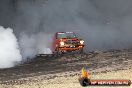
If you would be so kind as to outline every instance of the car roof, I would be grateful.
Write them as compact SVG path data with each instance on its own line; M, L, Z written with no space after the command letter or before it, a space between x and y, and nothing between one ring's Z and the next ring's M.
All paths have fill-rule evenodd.
M62 33L75 33L73 32L57 32L57 34Z

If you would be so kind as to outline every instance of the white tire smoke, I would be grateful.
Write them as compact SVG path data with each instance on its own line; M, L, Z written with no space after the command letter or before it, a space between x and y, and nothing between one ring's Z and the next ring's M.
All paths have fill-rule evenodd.
M29 36L23 33L22 34L22 35L19 40L19 44L17 41L17 39L14 33L13 34L13 29L9 28L5 28L1 26L0 27L0 68L9 68L14 66L18 63L22 61L26 61L27 58L32 58L36 56L34 55L41 54L52 54L51 50L49 49L51 48L50 45L52 40L51 35L49 35L42 33L37 33L39 34Z
M16 65L16 63L22 60L22 55L21 57L20 50L19 49L17 40L14 34L13 35L13 30L10 28L6 28L6 29L1 26L0 27L0 68L5 68L14 67L12 66Z
M52 35L50 34L46 34L42 32L43 33L38 33L34 35L28 35L24 33L21 34L19 41L20 49L21 49L21 53L24 59L30 58L28 59L30 59L34 57L38 54L52 54L51 48L52 40Z

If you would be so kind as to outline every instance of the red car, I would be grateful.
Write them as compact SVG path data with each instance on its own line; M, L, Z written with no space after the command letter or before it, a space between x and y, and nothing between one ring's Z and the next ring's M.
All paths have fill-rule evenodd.
M81 51L82 53L84 46L84 40L79 38L78 37L74 32L58 32L56 33L55 33L53 41L52 51L54 54L59 53L61 53L71 51Z

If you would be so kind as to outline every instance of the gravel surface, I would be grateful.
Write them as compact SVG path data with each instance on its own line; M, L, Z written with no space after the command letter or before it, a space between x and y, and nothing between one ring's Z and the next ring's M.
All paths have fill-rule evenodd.
M99 78L103 77L103 79L106 75L106 78L111 77L113 76L109 76L106 74L112 75L114 74L115 76L112 77L118 78L122 77L122 75L127 75L123 77L130 78L132 78L132 49L125 49L123 50L119 50L99 51L95 51L82 54L69 54L61 56L57 58L51 57L38 57L31 60L27 60L29 61L25 63L12 68L5 69L1 69L0 72L0 88L81 88L81 87L78 81L78 76L79 78L81 68L86 66L89 71L91 76L94 76L91 78ZM120 75L118 77L116 75Z

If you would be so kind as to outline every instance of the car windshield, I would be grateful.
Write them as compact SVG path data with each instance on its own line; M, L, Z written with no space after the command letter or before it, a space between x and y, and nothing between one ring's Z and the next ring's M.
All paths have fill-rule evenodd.
M58 33L57 38L76 38L76 37L75 33L71 32L67 32L65 33Z

